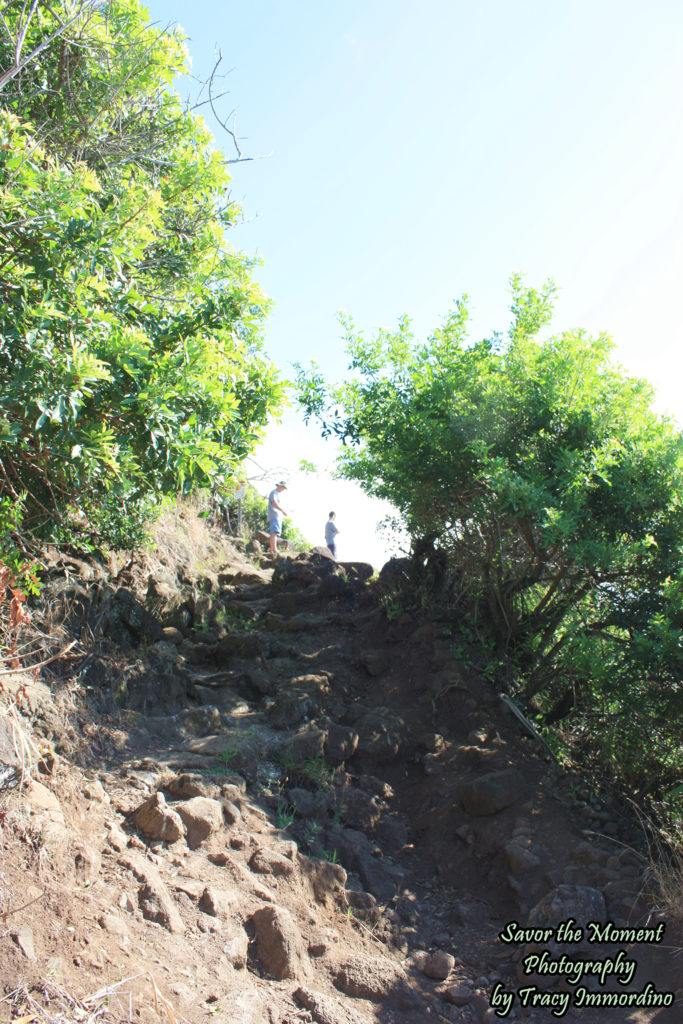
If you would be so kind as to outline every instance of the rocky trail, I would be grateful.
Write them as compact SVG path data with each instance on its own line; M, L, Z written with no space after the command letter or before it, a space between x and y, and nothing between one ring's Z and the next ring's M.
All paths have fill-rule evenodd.
M320 550L259 567L240 548L222 541L220 571L191 578L172 549L149 569L115 563L101 568L54 554L49 594L53 616L69 634L105 636L70 673L4 676L0 723L0 1021L219 1022L234 1024L411 1024L508 1020L672 1024L683 1020L678 932L644 897L649 872L637 823L613 794L593 794L581 780L562 771L487 683L466 667L447 618L407 615L384 599L408 564L389 563L376 582L363 563L336 564ZM647 985L677 993L674 1006L578 1006L576 993L641 992ZM564 955L593 966L577 984L542 966ZM605 921L617 928L648 928L639 941L606 941ZM555 929L569 918L584 932L563 944ZM638 970L623 984L627 966L635 960Z

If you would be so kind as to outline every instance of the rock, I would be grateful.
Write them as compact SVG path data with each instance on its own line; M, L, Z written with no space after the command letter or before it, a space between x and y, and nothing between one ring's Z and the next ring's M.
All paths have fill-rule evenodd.
M366 999L379 1004L391 999L402 1007L413 1007L421 1002L418 996L408 987L405 973L397 964L385 958L357 955L351 957L333 970L333 982L338 989L350 997Z
M216 645L219 638L216 631L208 629L199 630L195 629L189 638L193 645L199 644L200 645L209 646Z
M182 644L184 636L181 630L173 626L165 626L163 629L163 640L176 646Z
M163 794L157 792L142 804L134 814L133 821L143 834L151 839L172 843L177 841L185 835L186 829L178 813L167 805Z
M262 607L252 602L238 600L232 599L224 600L224 607L227 614L230 618L236 619L240 619L244 622L254 622L258 620L261 614Z
M374 572L374 568L370 563L355 561L346 561L337 563L340 570L353 582L359 581L364 582L372 577Z
M175 805L175 809L185 825L187 832L187 842L191 849L196 849L214 832L223 827L223 813L221 803L217 800L198 796Z
M169 793L176 799L188 800L196 796L212 798L216 798L219 792L218 787L214 784L208 783L204 777L198 774L190 773L184 773L179 776L174 777L166 786Z
M179 654L177 646L173 643L164 639L159 641L155 642L150 645L149 650L155 654L160 658L170 663L175 664L179 658Z
M303 875L307 878L311 886L316 901L324 905L331 906L339 902L347 882L347 871L339 864L328 861L309 858L305 856L300 856L300 864Z
M560 885L544 896L529 912L527 926L531 928L556 928L558 923L572 918L584 931L583 941L571 944L571 956L583 953L589 958L595 956L595 946L588 941L589 931L585 928L586 922L595 922L604 923L607 918L607 910L603 894L598 890L589 886L569 885ZM533 953L537 954L546 951L552 957L558 959L567 952L567 943L559 943L552 940L540 944L531 943L524 946L522 955L517 964L517 975L521 983L547 989L555 980L552 976L523 971L523 964L526 956Z
M24 799L36 813L48 812L52 821L57 821L60 825L64 826L65 822L64 816L60 802L57 796L50 790L42 784L32 779L24 791Z
M173 933L180 934L184 932L184 924L175 906L171 897L156 868L148 861L136 854L124 852L119 856L119 862L131 871L141 884L138 894L138 903L145 918L149 920L155 921Z
M378 709L366 713L355 724L359 737L357 754L370 757L380 764L387 764L392 762L399 753L405 732L405 724L401 718L387 709Z
M145 637L153 642L163 640L163 628L159 620L140 603L131 592L123 588L119 588L115 594L116 608L119 619L138 637Z
M287 796L290 803L295 807L298 814L305 818L310 818L314 819L326 816L330 801L329 795L323 791L314 792L298 787L292 787L287 792Z
M488 736L488 731L484 728L479 728L471 730L468 734L466 741L468 745L476 746L484 744L487 740Z
M267 669L258 665L249 665L244 672L244 677L250 686L252 686L260 695L271 696L277 692L278 685L278 681L272 673Z
M234 657L251 658L260 657L266 657L268 652L268 640L259 633L253 631L241 633L230 633L218 642L218 659L224 659Z
M288 911L276 905L267 905L258 909L251 917L255 935L256 954L267 973L278 980L298 977L306 973L307 960L299 926Z
M131 897L126 893L122 893L118 901L119 908L127 913L132 914L135 910L135 905Z
M517 769L506 769L501 771L491 772L459 783L456 788L456 794L465 811L475 817L492 815L509 806L522 797L524 782L523 777Z
M513 840L505 844L504 848L505 858L508 868L513 875L520 875L540 865L540 859L536 855L525 849Z
M345 822L351 827L367 834L373 831L384 813L388 808L386 803L377 795L371 795L358 788L346 788L343 793L341 804L341 812Z
M315 992L303 987L298 987L293 994L293 998L303 1007L311 1013L313 1020L319 1024L369 1024L369 1018L361 1017L356 1013L343 1006L339 1001L325 995Z
M346 891L346 898L349 905L353 911L353 916L362 920L374 922L380 919L380 912L375 897L370 893L356 891L351 889Z
M98 779L84 779L82 784L81 791L84 797L89 800L101 803L109 803L109 798L101 783Z
M16 929L10 932L12 938L27 959L33 961L37 959L35 952L33 930L27 925L22 925Z
M337 564L329 551L325 548L316 548L311 551L298 555L294 558L285 557L279 560L273 572L272 583L274 590L280 590L292 588L303 588L312 583L317 583L326 576L340 574Z
M361 833L355 830L334 825L329 825L326 831L326 847L337 851L339 859L347 870L355 872L359 877L365 889L383 903L392 899L396 892L396 885L388 869L379 858L373 857L373 848L368 839Z
M603 923L607 920L607 912L603 895L598 889L582 885L561 885L545 895L528 914L528 927L556 927L559 922L572 918L585 930L585 924L591 921ZM572 951L594 951L595 947L588 942L588 937L585 933L581 943L572 943ZM567 950L567 944L544 943L543 948L552 951L553 956L560 955Z
M154 883L149 881L140 888L138 895L138 902L143 915L148 920L154 921L173 933L180 934L184 932L184 925L178 911L175 907L168 892L160 879Z
M223 798L221 802L224 820L230 825L234 825L242 820L242 814L240 808L230 800Z
M203 891L198 902L199 909L208 915L224 920L229 918L235 913L235 898L229 891L217 890L207 886Z
M276 876L290 876L294 873L295 867L291 859L277 852L271 848L258 848L249 860L249 867L255 872L261 874L270 874Z
M325 756L332 765L341 765L355 754L359 740L358 734L354 729L333 723L329 723L327 730L327 735L325 743Z
M98 922L103 929L110 934L123 937L129 935L129 928L123 920L114 914L102 913L98 919Z
M374 834L377 838L378 842L385 848L389 848L394 851L398 851L405 847L408 842L409 836L409 829L404 819L397 814L392 814L383 815L374 830Z
M81 880L90 883L98 876L101 868L101 855L98 849L78 840L73 843L72 850L75 869Z
M430 753L437 753L444 748L444 739L441 734L433 733L425 733L420 736L418 740L419 746Z
M326 733L316 726L312 725L298 731L290 736L286 747L286 751L296 764L321 756L324 748Z
M340 599L351 598L354 592L354 586L342 576L330 575L321 580L318 586L317 591L319 599L326 601L335 601Z
M246 932L242 926L237 921L231 920L226 923L222 936L223 940L222 950L228 961L237 969L243 969L247 966L249 939Z
M378 676L382 674L389 668L390 662L390 657L387 651L380 649L369 649L361 652L359 656L359 661L369 674L373 676Z
M270 718L276 726L283 728L290 728L316 715L322 706L323 698L329 694L330 684L329 677L325 675L308 674L291 678L287 686L283 688L278 692L270 712Z
M178 729L184 737L205 737L221 728L222 722L219 710L214 705L199 707L187 707L180 711L177 717Z
M411 581L411 574L414 567L412 559L407 557L393 557L381 568L375 589L380 594L394 594L402 589L405 585Z
M444 993L446 1000L454 1005L462 1007L470 1003L473 999L475 995L474 989L468 985L461 984L448 987Z
M451 972L455 964L455 958L449 953L442 951L437 951L427 956L421 969L426 976L435 980L445 980Z

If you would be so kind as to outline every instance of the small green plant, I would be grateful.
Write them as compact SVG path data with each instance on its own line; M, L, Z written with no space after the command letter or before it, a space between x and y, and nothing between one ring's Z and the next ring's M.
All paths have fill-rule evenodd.
M402 616L405 610L401 601L397 596L386 595L380 599L380 603L384 610L387 620L390 622Z
M311 847L322 831L322 825L317 821L312 820L306 823L303 832L303 839L307 846Z
M334 769L326 763L322 755L317 755L306 760L303 765L302 772L304 778L314 785L315 789L328 790L331 788L335 773Z
M235 760L239 757L244 743L250 741L254 737L255 731L254 727L250 726L245 729L240 729L239 720L237 726L233 732L225 737L228 741L226 746L223 750L216 754L216 763L218 768L228 769L234 767Z
M220 752L216 757L217 766L223 768L227 768L231 767L240 749L235 745L231 745L231 746Z
M325 761L324 757L320 754L299 761L289 748L280 755L279 763L289 783L293 785L299 785L309 789L327 791L331 789L335 772Z
M338 863L338 852L336 848L333 851L325 850L322 851L322 855L325 860L332 864Z
M296 809L290 804L280 803L276 810L276 816L279 828L283 831L287 830L291 825L295 817Z

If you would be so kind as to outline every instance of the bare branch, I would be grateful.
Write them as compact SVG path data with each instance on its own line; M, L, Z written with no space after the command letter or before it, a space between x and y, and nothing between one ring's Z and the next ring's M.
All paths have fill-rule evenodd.
M19 19L16 40L13 40L8 24L1 14L2 24L14 46L14 64L5 71L0 73L0 92L7 83L19 75L29 63L33 61L58 38L61 36L87 12L93 13L98 0L79 0L74 14L64 22L60 22L57 28L27 55L21 56L30 22L36 10L39 0L32 0L31 6L27 14L25 2Z
M227 159L226 164L232 164L252 161L256 159L265 159L273 155L272 153L256 157L243 155L239 144L236 124L237 114L236 110L231 111L227 118L222 118L216 108L216 103L228 93L224 92L214 95L214 82L217 76L218 69L222 61L222 54L219 49L217 58L208 80L208 102L216 120L221 127L231 137L237 156L233 159ZM227 124L232 117L232 125ZM228 72L219 77L225 77ZM201 105L207 101L203 101Z

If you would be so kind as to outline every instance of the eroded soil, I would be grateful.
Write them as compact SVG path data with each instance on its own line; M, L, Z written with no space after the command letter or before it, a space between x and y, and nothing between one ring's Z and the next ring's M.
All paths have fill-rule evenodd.
M39 680L16 674L3 677L0 760L19 783L0 790L0 1021L226 1021L232 1024L421 1024L432 1019L473 1024L502 1019L504 993L516 993L507 1020L673 1024L683 1019L681 990L672 1008L578 1008L576 987L555 976L524 972L524 956L568 957L639 964L627 985L614 973L580 982L591 993L677 990L681 936L645 897L647 866L638 825L615 796L591 794L581 780L562 772L481 677L464 666L449 620L387 613L365 566L336 564L316 553L259 568L241 551L224 541L219 572L193 580L172 549L154 565L81 569L73 562L59 617L66 636L100 636L86 657L45 670ZM569 917L585 929L590 920L663 931L662 942L526 944L499 939L507 922L552 929ZM535 1005L521 1006L520 988ZM54 576L65 568L54 556Z

